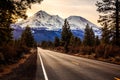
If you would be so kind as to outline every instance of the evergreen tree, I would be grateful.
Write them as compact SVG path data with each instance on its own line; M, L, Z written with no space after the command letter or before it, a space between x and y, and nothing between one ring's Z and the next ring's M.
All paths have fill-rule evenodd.
M42 41L40 46L43 48L47 48L47 41Z
M88 24L87 23L85 30L84 36L83 43L85 46L90 45L90 41L89 43L90 40L90 37L89 32L90 34L89 30L90 28Z
M75 41L74 42L76 47L77 45L77 47L81 45L81 39L77 37L75 37Z
M107 23L105 23L103 28L102 29L102 34L101 43L104 44L110 44L110 38L111 34L109 29L107 25Z
M65 19L64 24L62 28L61 39L62 44L64 47L65 52L68 52L68 48L70 41L71 35L72 37L72 32L71 32L69 23L68 23L67 19Z
M60 41L58 37L55 37L54 44L55 48L56 47L60 46Z
M32 34L31 31L30 27L27 26L25 30L23 32L21 36L21 44L26 46L29 47L34 47L35 46L35 42Z
M87 23L85 30L83 42L84 46L94 46L95 40L95 36L93 31L92 28L91 29Z
M103 1L98 2L100 1L97 1L96 6L98 7L97 10L99 13L103 13L103 15L100 15L98 22L101 23L101 24L103 27L106 22L109 28L110 28L112 32L110 33L115 34L111 37L114 38L112 37L116 38L113 40L115 40L115 44L120 46L120 1L118 0L101 0Z
M75 45L75 39L74 35L72 35L70 41L70 46L74 47Z
M98 36L96 36L95 41L95 46L96 46L100 45L100 40Z
M70 46L75 47L77 47L81 45L81 39L72 35L70 41Z
M12 40L12 32L11 34L12 30L10 27L10 24L16 22L18 18L26 18L27 17L26 14L27 9L31 7L31 4L35 3L39 3L43 0L0 0L0 46L5 43L7 43Z
M95 42L95 35L93 31L92 26L90 29L90 40L91 44L89 45L94 46Z

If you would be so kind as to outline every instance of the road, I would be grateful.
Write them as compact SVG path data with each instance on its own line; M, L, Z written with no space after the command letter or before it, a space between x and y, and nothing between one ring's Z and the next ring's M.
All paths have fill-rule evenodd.
M83 58L69 55L64 54L60 53L47 50L46 50L39 48L38 49L38 53L39 59L42 61L38 64L42 63L41 64L43 71L43 72L45 79L43 80L115 80L116 76L118 79L120 76L120 65L117 65L104 62L88 59Z

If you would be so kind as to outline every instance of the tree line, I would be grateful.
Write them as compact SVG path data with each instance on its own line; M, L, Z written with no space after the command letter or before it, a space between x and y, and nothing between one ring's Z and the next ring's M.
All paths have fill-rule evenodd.
M54 42L50 41L44 41L41 43L41 47L44 48L48 48L56 50L67 53L68 54L74 54L79 53L84 55L85 54L89 55L94 54L96 55L93 57L101 57L105 58L112 57L119 55L120 55L119 51L120 49L120 48L117 44L116 46L113 40L115 39L111 39L108 34L110 32L108 32L106 27L104 27L100 30L102 30L102 35L100 36L95 36L95 34L92 28L93 27L91 27L87 24L85 29L84 36L83 40L73 35L70 29L70 26L67 20L68 19L65 19L63 27L62 26L61 38L55 37Z
M31 32L31 30L28 26L23 32L22 35L18 40L14 40L13 37L13 32L14 28L13 30L10 26L10 24L16 23L15 22L20 18L26 19L27 17L26 12L28 8L31 8L31 5L35 3L39 3L43 0L0 0L0 66L4 64L14 63L15 62L23 56L24 54L29 52L32 47L36 46L36 44L34 40L33 36Z
M84 36L83 40L73 35L70 29L69 23L68 23L66 19L62 28L61 37L61 38L56 37L53 43L51 42L49 43L51 43L50 47L51 47L59 51L64 51L66 53L73 53L90 54L94 53L96 58L99 57L107 58L111 57L120 56L120 24L120 1L118 0L103 0L101 1L97 1L95 5L97 6L97 11L100 13L98 23L100 23L102 27L101 29L102 33L100 37L99 36L95 36L93 29L87 24L85 29ZM47 47L49 47L50 46L48 44ZM43 42L46 43L47 45L47 42ZM42 43L41 46L43 45ZM44 46L45 48L45 45ZM52 46L53 44L53 47Z

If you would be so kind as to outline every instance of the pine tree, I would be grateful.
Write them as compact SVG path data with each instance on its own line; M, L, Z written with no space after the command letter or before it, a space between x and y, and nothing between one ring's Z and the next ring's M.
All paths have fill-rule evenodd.
M107 25L107 23L105 23L103 28L102 29L102 34L101 43L104 44L110 44L110 40L111 34L109 29Z
M101 23L102 26L106 25L105 24L106 22L109 28L110 28L112 32L111 33L115 35L111 36L113 38L114 36L115 40L114 38L115 42L115 44L119 46L120 46L120 1L118 0L103 0L99 2L97 0L96 6L98 7L97 10L99 13L103 13L103 15L100 15L98 22Z
M69 23L68 23L67 19L65 19L64 24L62 28L61 39L62 44L64 47L65 52L68 52L68 48L70 41L71 35L72 37L72 32L71 32Z
M100 45L100 40L98 36L96 36L95 41L95 46L96 46Z
M0 46L3 44L7 43L12 40L12 29L10 28L10 24L16 22L18 18L27 18L26 13L27 9L31 7L31 4L35 3L39 3L43 0L0 0Z
M60 41L58 37L55 37L54 44L55 48L56 47L60 46Z
M74 48L75 44L75 37L76 36L72 35L70 41L70 46L73 46Z
M87 23L85 30L83 42L84 46L94 46L95 41L95 37L92 27L91 29Z
M90 42L91 42L90 46L94 46L95 42L95 35L91 26L90 31Z
M47 41L42 41L40 46L43 48L47 48Z
M21 44L26 46L29 47L34 47L35 46L35 42L32 34L31 31L30 27L27 26L23 32L21 36Z
M80 38L76 37L73 35L72 34L70 41L70 46L75 47L77 47L81 45L81 43L82 43Z
M81 44L82 43L80 38L76 37L75 36L75 41L74 42L76 47L80 46Z

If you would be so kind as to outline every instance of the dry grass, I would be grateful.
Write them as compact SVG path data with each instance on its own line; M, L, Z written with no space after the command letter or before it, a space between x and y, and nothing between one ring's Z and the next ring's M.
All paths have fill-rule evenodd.
M10 67L14 68L13 67L15 68L11 70L11 72L7 74L2 75L0 78L0 80L35 80L36 74L36 69L37 63L36 65L37 60L36 62L37 58L37 54L35 53L31 53L33 54L28 54L24 56L24 58L20 60L18 64L14 64L10 66L9 65L9 69Z
M28 58L30 55L31 54L26 54L16 63L2 66L2 69L0 73L0 77L6 74L10 74L8 73L12 72L12 70L19 67L19 65L23 64Z

